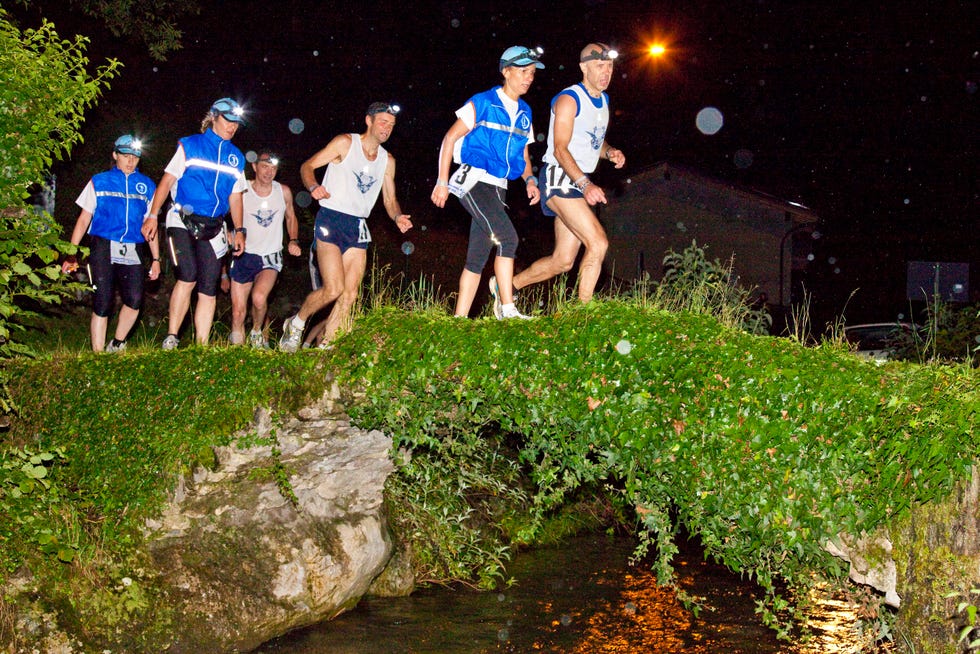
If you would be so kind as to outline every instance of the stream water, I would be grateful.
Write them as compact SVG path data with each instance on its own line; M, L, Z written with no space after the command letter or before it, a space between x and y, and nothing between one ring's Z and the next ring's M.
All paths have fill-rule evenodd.
M680 586L691 595L703 598L703 607L697 617L683 607L671 590L658 587L649 567L628 565L635 543L629 539L594 535L572 539L559 546L518 554L507 571L517 582L500 592L479 592L462 588L426 588L406 598L364 598L355 609L330 621L294 632L260 647L258 654L460 654L500 652L542 652L588 654L602 653L787 654L856 654L862 650L848 607L828 600L812 628L815 638L805 645L780 642L753 611L761 590L720 566L705 561L697 547L685 546L675 561Z

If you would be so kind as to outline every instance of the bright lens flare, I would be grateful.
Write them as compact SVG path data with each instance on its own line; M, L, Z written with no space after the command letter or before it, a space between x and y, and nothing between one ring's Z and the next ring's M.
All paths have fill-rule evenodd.
M666 48L661 44L653 44L648 47L647 51L650 56L655 57L660 57L666 53Z

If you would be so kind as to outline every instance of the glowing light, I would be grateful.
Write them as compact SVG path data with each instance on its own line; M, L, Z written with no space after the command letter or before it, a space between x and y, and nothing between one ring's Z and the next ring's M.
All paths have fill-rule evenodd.
M648 47L647 51L650 56L655 57L659 57L665 55L667 50L665 46L661 44L653 44Z

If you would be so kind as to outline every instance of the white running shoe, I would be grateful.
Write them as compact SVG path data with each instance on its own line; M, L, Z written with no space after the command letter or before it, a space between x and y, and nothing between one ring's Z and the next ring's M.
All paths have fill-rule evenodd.
M491 276L488 282L489 290L493 298L493 312L494 316L498 321L505 317L502 310L502 304L499 295L499 287L495 276Z
M296 352L299 348L301 344L303 330L295 327L293 323L293 315L285 320L283 327L283 334L279 342L279 348L284 351L292 353Z
M163 339L162 348L164 350L173 350L177 348L179 344L179 340L177 336L173 334L168 334L164 340Z
M117 342L113 339L105 346L105 352L110 353L116 353L125 351L127 345L125 341Z
M501 319L517 319L528 320L533 319L533 316L525 315L521 313L515 307L509 311L501 311Z
M263 336L262 332L251 331L249 335L249 344L252 348L257 349L268 349L268 343Z

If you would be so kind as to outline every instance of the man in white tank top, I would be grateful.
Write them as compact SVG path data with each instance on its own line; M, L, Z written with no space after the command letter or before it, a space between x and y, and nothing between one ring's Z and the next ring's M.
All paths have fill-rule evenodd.
M380 193L387 214L403 234L412 227L410 216L402 212L395 193L395 160L382 146L389 138L394 128L399 106L375 101L368 108L365 118L367 129L363 134L342 134L335 137L324 148L301 165L300 172L303 184L320 206L316 219L315 232L317 262L323 285L308 295L296 315L286 319L279 345L282 350L293 352L299 348L307 319L332 302L334 306L323 326L321 344L329 342L349 316L357 298L366 267L366 252L371 239L366 221ZM315 171L326 165L327 169L320 183L316 182Z
M554 224L556 244L552 254L540 259L513 278L514 290L552 278L571 269L582 245L586 247L578 274L578 294L582 303L592 299L608 244L606 234L591 207L607 201L604 190L588 178L602 158L609 160L618 168L625 166L625 157L621 150L611 147L605 140L609 117L608 98L605 91L611 80L616 52L603 43L590 43L580 53L581 82L560 92L552 101L547 151L541 168L539 185L542 190L542 208L546 216L557 216Z
M243 197L243 227L246 231L246 244L244 253L234 258L230 267L232 313L231 330L229 339L232 345L243 344L245 320L250 296L252 304L252 327L248 341L253 348L267 348L266 321L268 298L282 268L283 230L284 224L289 236L287 250L291 256L302 255L298 237L298 223L293 206L293 197L290 188L274 180L279 168L279 157L267 150L261 150L252 164L256 179L245 183Z

